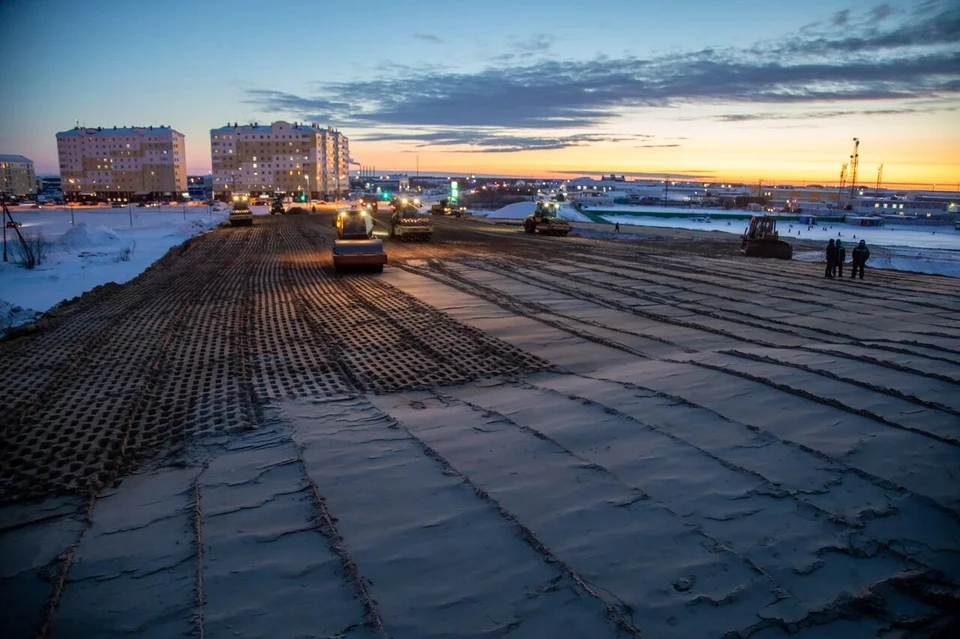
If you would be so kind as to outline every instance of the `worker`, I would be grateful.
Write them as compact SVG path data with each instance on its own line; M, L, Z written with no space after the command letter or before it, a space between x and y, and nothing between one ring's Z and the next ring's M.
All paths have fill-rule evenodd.
M835 244L836 258L835 263L835 267L838 273L839 277L843 278L843 267L845 259L845 249L842 244L841 240L837 240Z
M836 254L835 242L832 238L829 242L825 252L826 262L825 277L834 278L833 274L835 269L834 264L835 264Z
M854 248L852 256L852 267L851 280L855 277L859 268L859 279L863 280L865 263L869 258L870 252L863 239L861 239L858 245Z

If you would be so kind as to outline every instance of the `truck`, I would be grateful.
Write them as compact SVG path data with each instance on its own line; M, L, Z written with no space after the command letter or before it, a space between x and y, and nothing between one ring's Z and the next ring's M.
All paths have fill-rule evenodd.
M524 219L523 226L525 233L532 234L536 232L547 235L566 236L572 229L571 225L564 219L558 216L560 204L555 202L538 201L534 212L529 215Z

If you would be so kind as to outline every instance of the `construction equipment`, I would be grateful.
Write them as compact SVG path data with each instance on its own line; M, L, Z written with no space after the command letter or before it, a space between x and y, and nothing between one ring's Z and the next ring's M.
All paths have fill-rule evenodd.
M378 207L379 199L377 195L373 194L363 194L360 199L360 206L364 208L369 208L373 214L378 213Z
M536 232L547 235L566 236L572 229L571 225L565 220L558 215L560 204L556 202L537 201L536 206L536 210L524 219L523 226L526 233L532 234Z
M334 243L333 252L333 261L335 269L339 272L354 267L367 268L377 272L382 272L383 266L388 260L381 240L373 236L374 219L371 208L356 208L337 212L335 220L338 238Z
M236 195L233 197L234 203L229 218L229 222L231 226L252 226L253 222L253 215L248 203L249 197L245 195Z
M753 216L742 237L741 252L744 256L792 260L792 246L784 241L780 240L776 228L777 219L773 217L761 216Z
M441 199L440 201L432 206L430 210L433 215L452 215L456 217L461 217L466 211L466 207L462 205L452 205L448 199Z
M284 214L285 210L283 200L283 196L279 194L276 194L273 199L271 204L270 211L270 215L279 214Z
M430 241L434 230L432 223L429 217L421 213L419 200L410 200L406 198L395 198L392 202L394 212L391 217L389 234L391 238L398 238L405 241L409 240L420 241Z

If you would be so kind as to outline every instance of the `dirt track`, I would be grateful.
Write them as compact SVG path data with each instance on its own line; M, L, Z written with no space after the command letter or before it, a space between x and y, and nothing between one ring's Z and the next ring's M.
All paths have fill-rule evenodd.
M868 270L865 282L824 281L819 264L747 260L736 255L736 240L671 234L638 243L527 236L517 229L464 220L440 219L434 243L387 242L390 265L383 275L336 276L329 261L333 233L328 215L260 217L252 228L223 228L193 240L125 287L109 287L60 309L39 333L0 343L0 504L67 495L38 511L8 504L0 532L11 545L46 521L74 522L58 551L22 570L0 573L0 588L7 592L38 579L40 598L18 594L27 612L9 636L110 636L161 619L226 636L250 620L216 616L237 603L202 577L232 565L241 573L248 556L223 553L216 565L220 491L270 509L291 493L309 494L309 506L298 500L288 533L299 533L304 520L317 521L309 553L331 553L338 567L324 583L353 592L324 632L308 625L305 633L465 634L551 627L529 624L563 607L545 593L568 592L594 636L721 636L696 634L729 623L728 630L765 638L854 619L868 630L916 630L921 637L957 622L946 611L960 601L960 298L956 279ZM537 614L516 612L531 589L506 587L484 601L502 601L521 620L470 624L469 615L445 627L437 608L397 599L381 544L365 545L371 507L360 507L354 496L393 494L380 510L385 531L410 510L430 509L440 492L453 489L454 513L475 510L533 579L555 585L538 592ZM126 583L144 559L113 557L103 568L104 552L124 531L145 530L182 518L178 552L190 551L168 565L184 602L120 621L106 613L89 618L91 607L141 583ZM739 576L704 592L664 574L671 595L685 598L646 610L660 582L620 581L611 566L629 565L654 581L655 566L709 566L698 577L705 588L717 571ZM424 486L399 486L374 461L389 449ZM141 478L173 477L169 495L158 501L152 489L138 497ZM497 559L475 554L460 557L464 583ZM427 536L455 514L404 525ZM641 556L644 536L652 531L675 531L653 544L654 556ZM166 515L146 516L142 525L110 524L163 505ZM275 452L277 462L244 461L250 447ZM573 485L593 486L578 504ZM582 548L571 540L595 539L596 546ZM690 627L677 610L706 625ZM673 463L697 476L667 472ZM476 592L459 593L463 602L479 600Z

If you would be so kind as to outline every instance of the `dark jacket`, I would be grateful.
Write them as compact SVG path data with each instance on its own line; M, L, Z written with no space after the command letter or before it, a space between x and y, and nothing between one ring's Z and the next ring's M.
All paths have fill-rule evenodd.
M865 263L869 259L870 251L866 246L864 241L861 241L859 245L853 250L852 257L853 262L860 264Z
M845 262L845 258L846 254L844 246L838 241L835 246L836 250L836 261L838 264L842 264Z
M826 261L831 264L836 262L836 247L834 241L830 240L826 248Z

